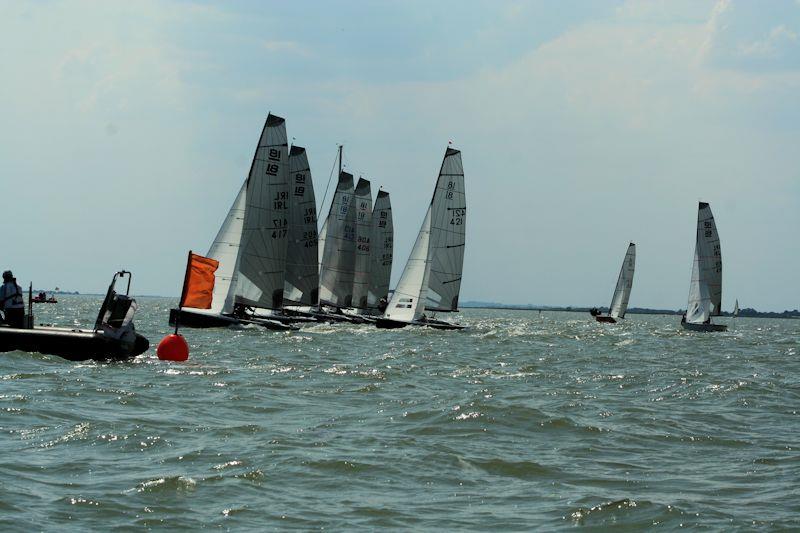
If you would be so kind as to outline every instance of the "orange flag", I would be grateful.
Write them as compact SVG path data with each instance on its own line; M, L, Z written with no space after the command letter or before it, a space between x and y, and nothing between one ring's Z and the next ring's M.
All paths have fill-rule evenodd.
M190 251L187 266L180 306L201 309L208 309L211 307L213 290L215 279L214 274L219 265L219 261L195 254Z

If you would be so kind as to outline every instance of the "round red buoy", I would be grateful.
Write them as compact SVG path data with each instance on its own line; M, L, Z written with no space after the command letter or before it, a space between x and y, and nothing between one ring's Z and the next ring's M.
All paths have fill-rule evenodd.
M160 342L157 348L157 355L159 359L171 361L187 361L189 354L189 350L188 345L184 337L179 334L171 334L164 337Z

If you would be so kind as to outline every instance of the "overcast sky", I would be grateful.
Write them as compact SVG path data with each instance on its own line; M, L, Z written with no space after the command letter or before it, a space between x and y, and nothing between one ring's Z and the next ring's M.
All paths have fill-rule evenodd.
M232 3L55 1L26 3L0 0L0 180L3 196L2 269L13 268L21 284L102 292L115 268L133 269L135 293L178 295L188 248L204 254L246 175L267 112L286 117L289 136L308 150L318 201L322 198L338 143L344 143L347 168L391 192L395 223L394 286L418 232L448 140L463 151L469 214L461 299L549 305L608 305L629 239L637 243L638 257L631 306L679 308L687 304L698 200L710 202L721 237L723 260L723 305L778 310L800 308L800 1L499 2L491 1L236 2Z

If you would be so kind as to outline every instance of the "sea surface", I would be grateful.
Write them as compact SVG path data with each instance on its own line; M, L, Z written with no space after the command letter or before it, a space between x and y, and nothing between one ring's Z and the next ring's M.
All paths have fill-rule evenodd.
M128 363L72 363L53 356L16 352L0 354L0 531L170 528L253 530L371 530L385 527L421 530L551 530L581 528L753 530L800 529L800 320L738 318L726 334L683 333L677 316L632 315L621 325L597 325L588 314L531 311L467 310L460 317L471 329L447 332L416 328L386 331L363 325L314 325L292 333L247 329L184 330L192 351L187 363L159 362L154 347L169 330L166 320L173 299L141 297L136 327L151 340L152 350ZM37 305L37 323L92 325L101 297L61 296L58 305Z

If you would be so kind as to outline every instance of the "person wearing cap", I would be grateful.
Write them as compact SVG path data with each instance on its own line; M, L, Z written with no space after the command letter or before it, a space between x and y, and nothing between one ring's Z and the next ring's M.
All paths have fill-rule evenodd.
M10 326L16 328L24 328L24 304L21 287L17 283L11 271L5 271L3 274L3 283L0 287L0 309L4 310L5 322Z

